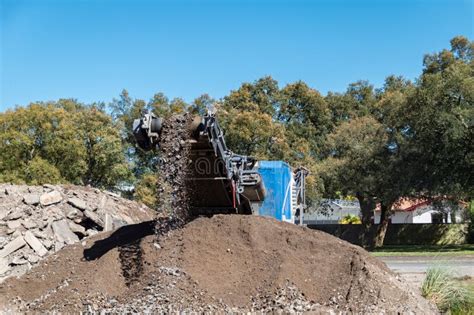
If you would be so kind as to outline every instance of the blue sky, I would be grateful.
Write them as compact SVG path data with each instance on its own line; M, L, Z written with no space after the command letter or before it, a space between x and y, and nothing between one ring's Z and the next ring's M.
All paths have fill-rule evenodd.
M379 87L388 74L398 74L413 79L421 72L423 54L449 47L449 39L456 35L463 35L473 39L473 1L440 0L318 1L249 1L221 0L186 1L56 0L0 0L0 110L37 101L54 100L60 98L75 98L83 102L103 101L108 102L126 88L132 97L149 100L155 92L162 92L171 98L181 97L189 101L205 92L218 99L245 81L253 81L265 75L272 75L281 85L302 79L325 95L329 91L344 91L349 83L363 78Z

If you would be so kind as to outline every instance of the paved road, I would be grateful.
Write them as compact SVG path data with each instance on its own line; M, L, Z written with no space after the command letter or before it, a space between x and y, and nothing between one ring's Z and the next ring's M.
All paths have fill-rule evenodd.
M459 277L467 276L474 277L474 255L467 255L465 256L437 257L433 256L384 256L378 257L386 263L389 268L398 273L404 278L418 286L420 285L424 278L426 270L430 267L439 265L447 268L454 272Z

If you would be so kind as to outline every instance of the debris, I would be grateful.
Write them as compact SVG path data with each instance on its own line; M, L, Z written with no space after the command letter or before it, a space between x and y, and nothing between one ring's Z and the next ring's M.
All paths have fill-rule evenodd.
M53 222L52 227L53 230L55 235L55 239L60 242L62 242L68 244L72 244L78 241L80 241L79 240L78 236L73 233L69 227L67 221L64 219L57 221Z
M40 201L41 205L46 206L58 203L62 201L62 196L60 192L56 190L54 190L47 193L42 194L40 197Z
M84 227L80 225L73 222L69 222L69 226L72 232L77 233L79 233L83 235L87 235L86 230Z
M84 200L80 199L76 197L75 197L68 199L68 203L77 208L80 210L86 210L87 208L87 206Z
M0 276L4 275L6 273L10 270L9 264L7 259L1 258L0 259Z
M7 224L8 229L10 229L14 230L19 228L20 226L21 228L22 222L20 220L16 220L14 221L8 221Z
M47 240L43 240L43 242L42 242L46 249L48 249L48 250L52 248L53 244L54 243L50 240L46 239Z
M36 205L40 203L40 196L37 194L28 194L23 197L23 199L24 203L30 205Z
M105 231L109 231L113 230L113 219L110 215L106 213L105 216L104 232Z
M4 220L15 220L19 219L23 217L23 213L20 211L13 211L5 217L4 216Z
M28 263L29 262L25 259L21 257L14 257L11 263L11 264L16 265L23 265Z
M22 222L22 224L24 227L24 228L28 230L33 229L37 227L37 225L34 221L27 219Z
M39 256L43 256L47 254L47 250L39 240L35 237L31 231L27 231L24 236L24 239L28 244Z
M32 254L30 254L30 256L29 254L27 258L28 262L30 262L32 264L36 264L40 259L40 257L36 255Z
M12 253L26 245L26 243L22 236L19 236L5 246L4 246L2 250L0 250L0 258L4 258L11 254Z
M105 226L104 225L104 224L100 217L95 213L89 210L85 210L84 213L85 216L91 220L96 224L101 227Z

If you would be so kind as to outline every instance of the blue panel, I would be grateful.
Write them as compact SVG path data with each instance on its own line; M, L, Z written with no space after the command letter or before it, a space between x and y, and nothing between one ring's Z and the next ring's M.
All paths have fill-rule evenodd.
M291 189L290 185L291 177L291 170L288 164L282 161L259 161L258 170L263 179L266 190L266 196L259 210L259 215L270 216L279 220L283 220L283 214L287 218L291 218Z

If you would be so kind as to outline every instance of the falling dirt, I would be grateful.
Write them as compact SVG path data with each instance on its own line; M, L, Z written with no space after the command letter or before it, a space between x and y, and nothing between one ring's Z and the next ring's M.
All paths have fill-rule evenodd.
M6 310L43 312L48 311L72 312L102 310L122 312L217 311L316 311L325 312L329 310L370 313L403 313L412 312L425 314L436 313L436 309L392 273L382 262L372 257L364 250L324 233L262 217L230 215L220 215L210 218L198 218L181 228L162 233L158 244L150 223L124 227L108 235L103 234L95 240L89 240L85 246L77 245L70 246L45 260L40 266L21 278L8 280L0 285L0 304ZM142 272L132 283L123 272L119 246L130 243L139 244L141 252Z
M164 121L160 138L160 146L161 156L159 166L160 173L158 180L159 193L158 198L158 212L168 214L172 217L186 222L188 218L188 195L186 190L185 181L188 171L188 167L190 163L188 156L189 150L189 144L187 141L190 136L190 125L192 121L191 115L187 113L182 115L175 115Z

